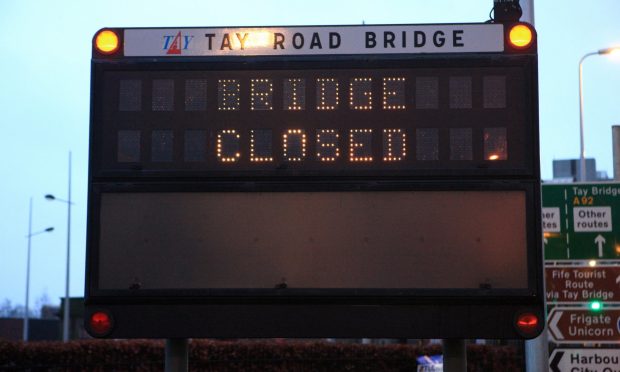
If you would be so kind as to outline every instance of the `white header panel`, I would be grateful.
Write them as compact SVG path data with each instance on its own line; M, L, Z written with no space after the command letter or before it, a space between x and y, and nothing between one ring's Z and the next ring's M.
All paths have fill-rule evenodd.
M502 24L464 24L460 25L402 25L366 26L281 27L247 28L201 28L159 29L125 29L124 34L124 56L164 56L169 57L192 56L267 56L290 55L339 55L411 53L415 54L430 53L455 53L500 52L504 51L504 32Z

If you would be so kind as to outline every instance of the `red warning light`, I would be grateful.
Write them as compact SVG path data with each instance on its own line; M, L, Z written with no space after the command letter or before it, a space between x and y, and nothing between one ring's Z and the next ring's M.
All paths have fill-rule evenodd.
M107 312L99 311L92 314L90 318L90 327L93 333L97 335L104 335L109 333L112 327L112 318Z
M537 315L530 313L523 313L518 316L516 324L517 328L524 334L533 334L537 330L539 323L539 319Z

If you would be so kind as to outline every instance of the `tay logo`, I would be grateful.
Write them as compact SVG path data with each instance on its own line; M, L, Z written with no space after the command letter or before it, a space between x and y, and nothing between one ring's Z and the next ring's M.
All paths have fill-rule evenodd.
M182 54L182 50L187 50L190 43L194 37L193 35L182 35L180 31L175 35L164 35L163 37L164 41L163 46L163 50L167 50L166 54L178 54L178 55Z

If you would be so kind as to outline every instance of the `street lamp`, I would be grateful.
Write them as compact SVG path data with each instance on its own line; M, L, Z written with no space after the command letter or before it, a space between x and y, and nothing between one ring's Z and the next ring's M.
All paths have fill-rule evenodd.
M29 295L30 273L31 249L31 237L44 233L53 231L55 227L49 227L43 230L32 233L32 213L33 207L32 198L30 198L29 211L29 219L27 241L27 262L26 285L25 312L24 314L23 337L24 342L28 341L29 327Z
M582 65L585 59L590 56L597 55L601 55L614 54L620 52L620 47L614 47L610 48L607 48L585 54L579 61L579 98L580 120L580 174L579 181L585 181L586 164L585 155L584 135L583 114L583 92Z
M67 200L56 198L54 195L50 194L45 195L45 199L52 201L59 201L67 204L67 239L66 270L65 293L63 320L63 342L67 342L69 339L69 305L70 297L69 293L70 273L70 258L71 214L71 207L74 203L71 202L71 152L69 152L68 182L68 196Z

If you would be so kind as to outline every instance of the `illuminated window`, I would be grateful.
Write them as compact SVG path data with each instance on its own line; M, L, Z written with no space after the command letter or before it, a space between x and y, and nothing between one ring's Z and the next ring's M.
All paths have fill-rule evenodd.
M284 110L305 110L305 98L306 96L305 79L301 78L290 78L284 79L283 86L283 106Z
M468 77L450 77L449 82L449 107L452 109L461 109L472 108L472 78L467 76Z
M439 159L439 133L437 128L420 128L416 130L416 156L417 160L427 161Z
M506 128L499 127L497 128L484 128L484 160L507 160L507 133Z
M351 129L349 136L349 160L352 162L369 162L373 161L372 152L372 129Z
M151 162L171 162L173 159L173 130L153 130L151 137Z
M122 163L127 162L140 162L141 140L141 134L139 130L119 130L118 133L117 142L118 146L117 151L117 161Z
M141 106L142 84L141 80L121 80L119 90L119 111L141 111Z
M203 79L199 79L195 80L185 80L185 111L206 111L207 93L207 81Z
M506 76L484 76L483 79L483 108L506 108Z
M305 158L306 154L306 135L304 130L300 129L288 129L283 135L283 153L285 161L301 161Z
M273 84L271 79L251 79L251 89L250 93L251 99L251 110L273 110L273 97L272 99L273 91Z
M255 162L269 162L273 161L272 150L272 129L251 129L250 132L250 161Z
M391 162L394 161L399 161L403 160L406 156L406 132L402 129L383 129L383 161Z
M316 147L317 159L324 162L331 162L336 161L340 154L338 145L339 139L339 135L338 130L334 129L318 129L317 132L316 143Z
M317 110L334 110L338 107L339 101L338 84L338 80L333 78L318 78L316 88Z
M206 150L206 130L186 130L184 137L184 160L187 162L200 162L205 160Z
M472 128L450 128L450 160L473 160L472 141Z
M384 76L383 81L383 110L402 110L406 108L405 101L405 77L391 77L385 78Z
M174 80L170 79L158 79L153 81L152 92L152 111L174 111Z
M415 98L415 102L416 108L421 109L437 109L439 106L439 82L437 77L416 77L415 90L416 93Z
M240 137L236 130L232 129L227 130L219 130L217 136L217 157L219 161L226 163L232 162L236 162L240 157L239 147Z
M368 110L372 109L373 98L372 95L372 78L351 78L350 83L349 94L350 108L354 110Z
M218 81L218 110L230 111L231 110L240 110L240 84L238 79L222 79Z

